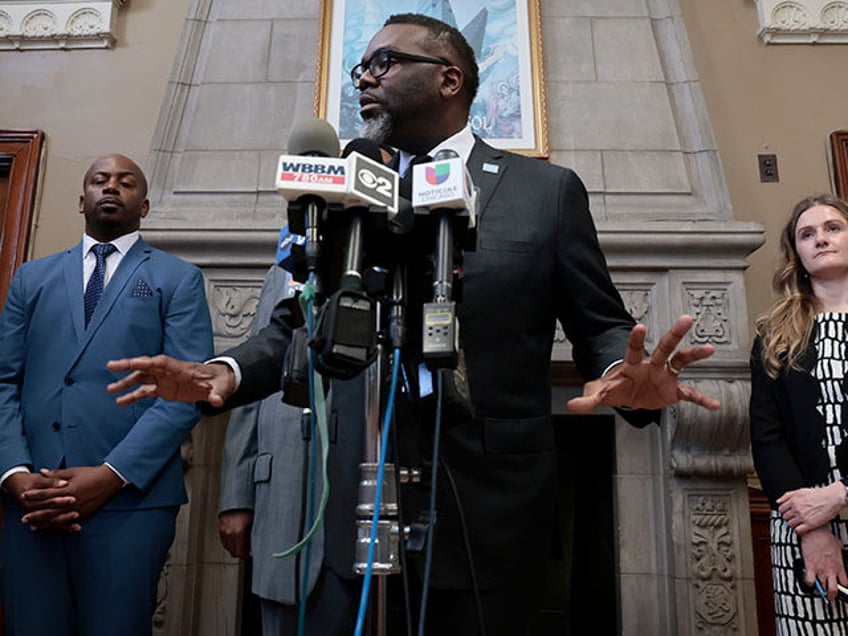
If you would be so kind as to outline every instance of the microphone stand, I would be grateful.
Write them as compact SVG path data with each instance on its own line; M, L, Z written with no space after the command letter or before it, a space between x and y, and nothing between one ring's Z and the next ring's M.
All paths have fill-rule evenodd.
M357 539L354 569L359 575L368 572L368 551L370 544L379 471L379 462L385 434L381 421L381 410L391 407L381 393L386 383L386 375L390 371L387 358L390 352L403 347L405 334L404 313L405 291L405 266L395 265L391 273L391 290L388 302L388 338L382 320L384 303L378 302L376 331L380 335L377 340L377 355L374 361L365 371L365 415L366 423L363 454L364 461L360 464L359 502L356 508L357 520ZM377 531L371 573L377 577L374 593L370 598L369 613L372 636L385 636L387 627L388 601L388 582L386 576L399 573L401 569L398 551L402 533L398 516L398 496L395 464L386 462L383 468L380 503L378 512ZM388 288L382 275L382 289L369 290L384 298Z

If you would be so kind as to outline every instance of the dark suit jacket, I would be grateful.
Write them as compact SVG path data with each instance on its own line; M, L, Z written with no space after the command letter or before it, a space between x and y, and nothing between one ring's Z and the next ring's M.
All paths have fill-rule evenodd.
M762 345L759 336L753 344L751 359L751 385L750 418L752 453L756 469L766 495L775 509L777 499L787 491L818 485L828 481L829 460L823 445L826 423L816 406L819 398L820 390L818 381L811 373L816 361L816 351L811 343L802 358L800 370L784 369L776 380L766 374L762 364ZM836 457L842 475L848 475L848 445L843 444ZM848 413L843 405L843 414Z
M480 189L477 249L465 254L463 296L458 312L474 417L456 410L447 415L440 453L457 486L481 588L520 586L523 577L543 566L551 531L556 479L556 450L551 418L550 360L556 321L561 321L580 372L585 378L597 378L609 364L623 357L633 322L611 280L597 240L584 185L573 171L493 148L478 139L467 164L474 184ZM331 469L331 507L346 507L327 516L326 559L340 574L349 576L355 536L352 524L361 451L362 409L344 409L358 398L350 386L345 395L337 394L332 420L336 423L335 465ZM244 381L233 403L250 401L279 388L280 361L290 336L291 318L283 307L278 307L271 325L243 345L228 353L241 364ZM457 508L446 479L442 478L438 506L432 582L436 587L469 589L470 581ZM425 432L418 458L428 458ZM338 489L349 490L347 502ZM420 427L432 429L432 421Z

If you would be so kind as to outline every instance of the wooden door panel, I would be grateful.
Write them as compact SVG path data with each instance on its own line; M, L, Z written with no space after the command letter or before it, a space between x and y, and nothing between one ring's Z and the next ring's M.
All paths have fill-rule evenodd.
M41 130L20 131L0 130L0 307L4 303L14 271L29 255L30 244L36 199L39 183L38 178L45 136ZM4 633L2 608L0 604L0 636Z
M0 212L0 303L4 302L14 270L28 257L38 183L38 177L45 134L39 130L18 131L10 130L0 130Z

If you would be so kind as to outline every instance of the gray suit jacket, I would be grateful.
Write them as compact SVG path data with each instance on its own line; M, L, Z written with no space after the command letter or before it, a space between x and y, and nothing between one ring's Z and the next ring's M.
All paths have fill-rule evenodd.
M280 558L272 556L296 544L303 531L301 527L304 477L304 459L309 447L304 442L302 430L302 410L284 403L280 391L260 401L235 409L231 413L222 454L220 512L238 509L253 510L254 516L251 539L254 563L252 589L260 597L282 603L294 604L303 566L305 551L295 556ZM291 275L279 267L272 266L265 277L253 329L254 333L269 322L272 311L279 301L292 295ZM312 539L309 573L309 590L314 586L323 558L324 534L322 524ZM322 484L320 467L317 471L316 502L320 499Z

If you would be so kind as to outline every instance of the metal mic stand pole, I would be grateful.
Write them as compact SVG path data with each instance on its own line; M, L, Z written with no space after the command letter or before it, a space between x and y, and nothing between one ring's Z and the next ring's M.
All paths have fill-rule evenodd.
M364 574L368 568L367 557L370 543L380 455L383 438L381 408L388 408L383 402L382 392L386 379L388 353L382 337L378 338L376 359L365 371L365 417L366 421L363 462L360 467L359 502L357 506L358 526L355 569L358 574ZM400 535L398 517L398 497L395 474L395 464L387 462L384 467L375 552L372 566L372 575L377 577L376 583L370 606L372 610L369 622L374 636L385 636L387 625L387 584L386 575L400 573L398 550ZM404 276L397 270L392 273L392 322L403 321L402 311ZM376 330L379 335L383 331L381 306L378 302Z
M366 409L366 437L364 441L364 462L374 468L371 474L374 488L370 488L372 504L369 512L373 515L374 489L376 485L377 470L382 440L381 408L383 404L382 390L385 370L385 347L378 337L376 360L368 369L366 375L365 401ZM373 636L385 636L387 592L385 584L386 578L380 575L383 562L378 560L379 556L375 556L375 561L372 566L376 578L371 607L375 610L372 617ZM381 543L384 539L383 519L387 506L390 502L387 496L386 482L390 481L394 483L393 475L389 465L385 465L383 476L383 487L379 515L379 524L377 538L378 545L374 555L382 555L383 551ZM376 314L378 323L376 327L378 335L380 331L381 309L379 301Z

